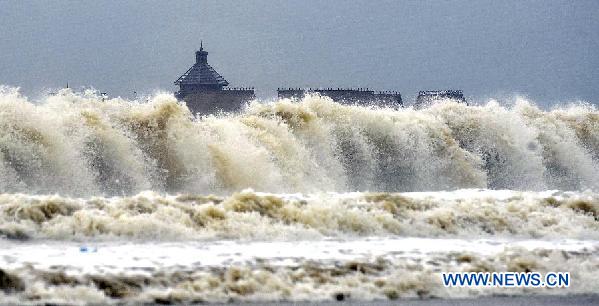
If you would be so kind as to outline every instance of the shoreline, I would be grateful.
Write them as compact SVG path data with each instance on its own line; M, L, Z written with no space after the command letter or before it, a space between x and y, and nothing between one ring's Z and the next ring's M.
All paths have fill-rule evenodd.
M363 301L358 300L332 301L321 301L317 302L303 301L259 302L261 301L247 302L236 302L212 304L213 305L253 305L276 306L356 306L360 305L371 306L405 305L426 306L466 305L471 306L483 305L494 306L504 305L521 306L575 305L590 306L599 305L599 294L575 294L573 295L543 295L521 296L490 296L471 298L441 299L407 299L385 300Z

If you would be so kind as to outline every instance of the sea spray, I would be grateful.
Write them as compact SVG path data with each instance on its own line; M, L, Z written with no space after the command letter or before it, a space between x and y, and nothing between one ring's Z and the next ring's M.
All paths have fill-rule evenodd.
M191 114L184 104L168 94L156 94L146 103L117 99L104 100L92 93L76 93L66 90L33 103L6 86L0 92L0 192L57 193L77 196L134 194L144 190L173 193L227 194L247 188L268 192L363 191L423 191L477 188L527 190L559 189L564 190L597 189L599 180L599 112L592 106L572 106L543 111L530 102L521 100L509 109L492 101L482 106L469 106L451 102L438 104L423 110L378 108L342 105L320 96L309 96L300 101L281 100L270 103L255 102L240 113L219 115Z

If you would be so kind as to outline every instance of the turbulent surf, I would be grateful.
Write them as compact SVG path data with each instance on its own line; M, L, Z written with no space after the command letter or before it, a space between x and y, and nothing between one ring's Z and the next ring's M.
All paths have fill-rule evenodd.
M77 93L67 90L32 101L13 88L0 87L0 301L14 304L165 303L349 299L360 300L437 297L446 298L512 294L553 294L596 293L599 287L595 279L599 269L599 111L591 104L574 104L545 110L522 98L507 106L492 100L473 107L449 101L418 110L342 105L314 94L301 100L254 101L238 114L193 114L170 94L156 94L140 101L102 98L92 91ZM571 271L573 285L568 289L443 288L440 271L554 271Z
M268 192L367 191L426 191L471 188L530 190L558 189L563 190L597 189L599 185L599 112L592 106L581 105L544 111L527 101L518 101L508 109L492 101L482 106L468 106L456 103L441 103L424 110L403 109L395 110L339 105L323 97L313 96L298 102L282 100L267 104L255 103L239 114L195 117L171 95L156 95L147 103L114 99L104 101L93 93L77 94L66 91L33 104L13 89L3 88L0 94L0 175L0 189L5 192L52 193L80 196L133 194L146 190L173 193L225 194L245 188Z

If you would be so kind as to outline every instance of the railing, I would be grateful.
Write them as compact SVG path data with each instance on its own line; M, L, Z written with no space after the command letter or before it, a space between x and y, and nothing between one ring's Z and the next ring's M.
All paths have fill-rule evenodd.
M234 87L230 88L229 87L221 89L224 91L254 91L254 87Z
M374 92L369 88L320 88L322 87L314 88L311 87L307 88L277 88L277 91L345 91L364 92Z
M375 94L380 95L380 94L389 95L400 95L402 94L398 91L378 91L376 92L375 93Z
M463 95L463 91L461 90L440 90L436 91L430 90L428 91L419 91L419 93L418 94L422 96L441 95Z
M400 91L373 91L368 88L277 88L277 92L308 92L312 91L319 92L355 92L372 93L376 95L382 94L387 95L401 95Z

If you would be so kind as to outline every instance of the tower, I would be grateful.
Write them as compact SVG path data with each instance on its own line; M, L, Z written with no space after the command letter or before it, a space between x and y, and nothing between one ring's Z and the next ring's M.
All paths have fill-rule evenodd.
M203 49L202 42L199 50L195 52L195 63L182 75L173 83L181 88L175 94L176 97L184 102L193 114L200 113L205 114L223 111L230 112L239 110L249 101L255 98L254 92L253 88L224 88L230 84L209 65L207 60L208 52Z
M178 98L183 99L186 95L197 93L219 91L230 84L207 63L208 52L203 49L203 44L201 43L200 50L195 52L196 61L192 67L190 68L173 83L181 88L176 94Z
M196 51L196 64L200 63L202 64L206 64L207 66L207 60L208 52L203 50L203 42L201 42L201 46L199 51Z

